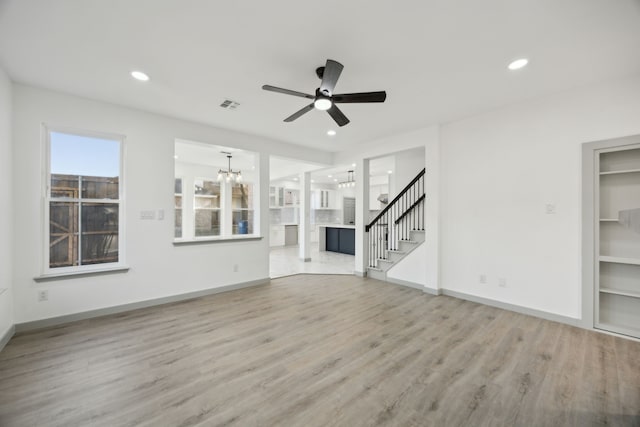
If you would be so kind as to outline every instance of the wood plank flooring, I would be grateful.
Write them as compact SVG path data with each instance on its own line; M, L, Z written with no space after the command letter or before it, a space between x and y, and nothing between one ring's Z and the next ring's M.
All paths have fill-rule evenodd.
M271 284L16 335L0 354L0 426L514 426L640 426L640 343L444 296L433 297L412 289L354 276L301 275L272 280Z

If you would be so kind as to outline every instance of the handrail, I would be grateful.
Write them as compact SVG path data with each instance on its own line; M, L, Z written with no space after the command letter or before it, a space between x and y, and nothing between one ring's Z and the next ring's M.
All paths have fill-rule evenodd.
M371 226L381 218L393 205L402 196L425 174L426 168L424 168L418 174L390 203L365 227L365 231L368 232Z
M402 219L407 215L421 202L425 199L425 194L424 194L419 198L404 212L395 220L395 225L399 224Z

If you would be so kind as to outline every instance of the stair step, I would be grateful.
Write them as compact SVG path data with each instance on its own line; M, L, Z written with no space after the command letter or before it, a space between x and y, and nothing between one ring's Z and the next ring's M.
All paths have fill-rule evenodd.
M378 263L379 262L383 262L392 264L396 262L388 258L384 259L386 258L377 258Z
M373 267L368 267L367 270L367 276L371 278L383 281L386 281L386 273L380 269Z

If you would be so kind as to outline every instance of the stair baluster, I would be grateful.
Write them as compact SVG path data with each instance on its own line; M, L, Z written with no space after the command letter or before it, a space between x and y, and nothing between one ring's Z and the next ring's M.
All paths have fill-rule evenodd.
M399 252L401 241L411 242L411 231L424 231L425 218L424 217L425 187L424 183L425 169L423 169L365 228L369 236L368 245L368 266L373 269L381 269L378 260L390 260L389 251ZM392 264L387 262L387 267Z

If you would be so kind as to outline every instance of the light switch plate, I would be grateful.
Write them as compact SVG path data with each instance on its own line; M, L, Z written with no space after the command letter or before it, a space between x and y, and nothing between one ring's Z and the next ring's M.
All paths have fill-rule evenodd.
M143 220L151 220L155 219L155 211L151 210L143 210L145 211L140 211L140 219Z

